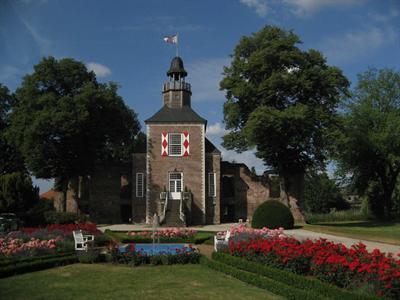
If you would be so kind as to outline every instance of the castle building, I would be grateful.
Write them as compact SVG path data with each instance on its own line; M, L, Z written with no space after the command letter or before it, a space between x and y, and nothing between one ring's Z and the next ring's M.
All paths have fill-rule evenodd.
M106 164L98 167L96 172L88 178L80 179L73 183L67 197L67 211L88 213L92 219L98 222L116 223L121 222L144 223L152 223L155 216L162 225L171 226L183 226L195 224L218 224L222 222L236 222L240 219L250 219L258 205L274 196L279 198L279 192L270 191L270 177L253 175L246 165L221 161L221 153L206 137L207 121L196 113L191 106L191 85L185 80L187 75L181 57L174 57L171 62L170 68L167 72L168 79L162 86L162 108L146 121L147 148L143 153L132 153L132 164Z

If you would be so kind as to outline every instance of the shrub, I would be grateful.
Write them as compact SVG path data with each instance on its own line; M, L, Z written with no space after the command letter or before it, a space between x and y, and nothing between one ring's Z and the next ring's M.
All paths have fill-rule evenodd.
M238 243L229 242L229 250L232 255L244 257L255 262L267 264L281 269L285 269L299 274L315 276L317 278L328 283L343 287L355 289L369 283L377 295L396 299L400 299L400 260L396 259L393 254L385 254L376 249L371 252L368 252L365 245L361 243L352 246L348 248L342 244L330 242L324 239L314 241L308 240L301 242L293 238L271 239L264 239L260 238Z
M144 264L161 265L184 264L198 264L201 256L198 252L183 253L175 254L167 254L153 255L149 256L136 252L130 252L120 253L117 251L112 252L113 263L126 264L131 266L146 265Z
M96 250L90 249L87 251L80 251L78 255L78 260L80 263L91 264L102 261L101 260L101 256Z
M226 274L231 276L244 282L269 291L277 295L280 295L288 299L321 299L320 295L316 295L310 291L307 291L295 288L269 278L265 277L255 274L243 271L227 265L216 261L212 261L203 256L200 261L200 263L210 268L215 270Z
M0 278L29 272L42 270L53 267L65 265L77 262L77 255L70 255L68 256L57 257L51 258L42 258L32 261L24 262L0 268Z
M235 267L242 270L258 274L289 285L297 288L311 290L316 293L329 298L335 298L339 297L342 299L366 299L366 295L358 295L337 287L312 278L306 278L303 276L284 270L277 269L264 264L254 262L241 258L222 253L214 252L212 256L215 260Z
M285 205L279 201L275 200L270 200L265 202L258 206L254 213L252 223L252 228L261 228L266 227L272 229L278 228L282 227L286 229L291 229L294 225L294 219L292 214L289 208Z
M45 213L46 222L49 224L68 224L79 223L83 223L87 221L87 217L84 215L77 215L76 213L62 212L51 211Z

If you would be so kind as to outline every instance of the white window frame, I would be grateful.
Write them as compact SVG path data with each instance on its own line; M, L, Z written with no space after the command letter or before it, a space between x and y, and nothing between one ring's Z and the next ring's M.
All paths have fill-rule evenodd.
M143 198L144 196L144 173L136 173L136 197L139 198ZM142 180L141 184L141 188L139 188L139 178L140 176Z
M216 197L216 173L208 173L208 191L209 197ZM213 186L211 183L211 177L213 181Z
M169 133L168 136L168 155L171 156L180 157L178 156L183 156L183 152L182 137L182 133ZM178 136L180 137L180 141L179 144L173 144L172 141L172 137L174 136ZM174 146L179 146L180 148L180 153L178 154L174 154L172 150L173 145Z

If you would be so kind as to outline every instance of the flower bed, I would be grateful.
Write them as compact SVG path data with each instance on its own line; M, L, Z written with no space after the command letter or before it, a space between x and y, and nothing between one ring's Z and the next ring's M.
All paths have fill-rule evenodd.
M392 254L385 254L376 249L372 252L368 252L365 245L361 243L348 248L342 244L331 243L323 239L315 241L308 240L301 242L292 238L257 238L244 241L239 241L231 240L229 244L229 251L232 255L244 257L250 260L268 264L283 269L287 269L299 274L310 275L314 276L322 280L336 285L341 287L352 288L367 288L371 289L378 295L397 299L400 298L400 260L396 259Z
M154 237L157 238L169 238L178 239L176 238L183 239L189 239L193 237L197 234L196 230L189 229L173 228L166 228L164 229L158 230L154 232ZM128 236L130 236L142 238L153 238L153 231L141 231L137 232L133 231L132 232L128 232Z
M57 245L57 242L62 240L62 237L57 237L53 239L47 240L40 240L32 237L29 241L25 242L21 239L16 239L9 237L5 238L0 238L0 255L7 256L17 255L32 256L49 253L53 253Z
M44 228L32 228L28 227L26 228L22 228L21 231L28 234L32 234L36 232L45 230L46 232L50 233L54 233L54 232L65 235L71 235L73 231L77 230L81 230L88 234L91 234L96 235L101 234L101 231L97 229L97 228L96 224L83 223L81 224L53 224L49 225Z

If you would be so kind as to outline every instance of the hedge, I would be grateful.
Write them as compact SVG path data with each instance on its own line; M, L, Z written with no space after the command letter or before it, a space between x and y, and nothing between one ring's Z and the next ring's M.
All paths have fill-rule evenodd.
M70 253L65 253L53 254L42 256L19 257L4 257L4 258L0 260L0 267L4 267L6 266L19 264L25 262L31 262L39 260L43 260L52 258L70 256L74 254L74 252L68 252Z
M42 259L38 260L19 263L0 268L0 278L2 278L18 274L42 270L58 266L61 266L69 264L76 263L78 259L76 255L69 255L67 256L57 257L46 259Z
M356 294L329 284L319 281L319 280L295 274L291 272L271 267L270 266L254 262L227 254L214 252L212 255L213 259L218 261L235 267L242 270L258 274L300 289L307 290L311 290L315 293L322 295L328 298L354 299L379 299L375 297L369 297L365 295Z
M240 280L244 282L269 291L273 293L287 298L288 299L302 300L307 299L311 300L316 299L329 299L316 294L311 291L307 291L292 287L284 283L279 282L269 278L235 268L226 264L221 263L217 261L211 260L203 256L200 260L201 264L206 266L217 271L224 273Z

